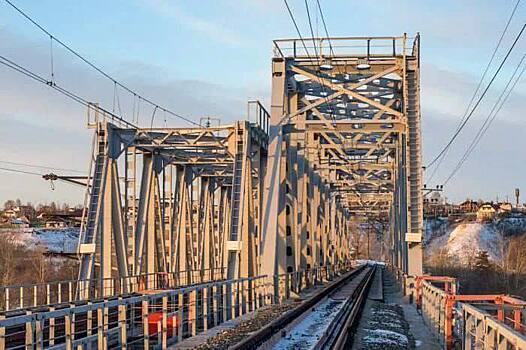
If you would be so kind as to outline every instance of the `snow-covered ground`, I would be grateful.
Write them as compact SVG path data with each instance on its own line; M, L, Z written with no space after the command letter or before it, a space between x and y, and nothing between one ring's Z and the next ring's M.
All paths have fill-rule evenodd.
M426 247L427 253L432 254L438 252L439 249L444 249L450 256L455 257L462 263L468 263L475 256L478 251L487 251L490 259L497 261L501 258L501 254L503 238L500 232L495 229L494 225L485 224L483 223L473 222L458 225L451 231L445 234L430 240Z
M526 232L526 218L511 217L497 220L490 222L477 222L471 221L460 223L450 223L446 218L430 219L426 220L425 228L424 242L427 256L431 256L441 250L458 261L465 264L471 261L478 251L487 251L490 259L496 261L501 260L503 246L506 237L519 233Z
M9 235L15 243L30 249L42 248L50 252L61 253L75 253L78 241L79 233L79 228L51 229L45 229L29 228L27 229L8 229L0 231L0 235Z

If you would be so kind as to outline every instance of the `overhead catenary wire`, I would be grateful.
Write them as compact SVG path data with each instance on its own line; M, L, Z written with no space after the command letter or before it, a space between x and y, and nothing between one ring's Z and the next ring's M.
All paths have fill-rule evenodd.
M318 70L320 66L321 68L320 55L318 55L318 51L315 37L312 24L309 7L308 2L308 0L304 0L306 11L308 21L312 40L315 55L318 68ZM334 119L334 117L332 111L332 107L330 107L328 98L329 97L325 96L325 103L329 106L331 111L330 115L330 119ZM320 84L320 86L323 90L323 85L321 80L318 76L318 81ZM321 51L321 46L320 49Z
M0 167L0 171L4 171L18 173L29 175L40 176L40 177L44 174L28 171L26 171L18 169L8 168L4 167Z
M172 116L185 121L191 124L198 126L199 124L194 121L159 104L148 98L141 95L124 84L119 81L101 68L93 63L54 35L28 15L28 14L9 0L3 0L31 23L57 43L68 51L100 74L104 77L110 80L117 86L118 86L134 96L137 96L141 99L149 104L153 107L165 112ZM52 76L54 76L54 71L52 67Z
M321 43L320 46L320 55L318 55L318 53L315 36L314 33L309 9L308 0L304 0L309 26L313 44L314 49L318 66L319 67L321 67L320 57L321 55ZM330 110L330 119L334 121L334 118L333 109L329 102L330 102L327 96L325 96L325 103L329 106ZM320 12L321 13L323 12L322 11L319 3L318 1L318 5ZM323 86L321 79L318 79L321 86L322 88ZM328 37L328 32L326 27L325 25L325 29ZM329 38L329 42L330 44L330 40ZM331 44L331 48L332 50L332 46Z
M90 107L91 103L83 97L76 94L62 87L55 83L50 82L46 79L40 75L28 69L5 57L0 55L0 64L5 66L34 80L39 82L59 92L67 97L72 100L86 107ZM107 110L102 107L97 107L101 112L109 116L114 120L117 120L122 123L129 127L136 128L138 127L121 117Z
M493 122L508 99L517 84L526 70L526 65L522 67L522 71L520 68L526 57L526 55L523 55L503 90L480 128L467 149L453 170L449 175L444 182L446 186L457 173L473 152Z
M303 37L300 30L293 13L287 1L288 0L284 0L287 10L295 28L297 33L299 37L306 54L310 61L313 58L311 57L307 48L307 46Z
M503 30L493 51L487 64L479 81L475 90L472 95L468 104L465 109L463 114L457 126L456 130L458 130L462 124L474 102L476 97L480 90L488 72L493 62L511 23L517 10L521 0L517 0L516 4L515 4ZM449 151L449 147L440 158L438 162L433 171L427 180L427 182L431 182L434 177L438 171L443 161L446 157Z
M54 170L61 171L80 173L84 174L87 171L83 171L76 169L65 168L48 166L33 164L28 163L14 162L10 161L0 160L0 163L5 164L11 165L20 166L38 169Z
M313 44L314 51L318 65L319 67L320 65L320 58L318 54L318 51L315 37L312 24L309 7L308 4L308 0L304 0L307 15L310 31Z
M328 42L330 51L332 56L335 56L332 44L326 23L324 14L319 0L316 0L318 9L320 13L320 15L324 29Z
M489 82L465 119L460 126L452 136L446 145L442 149L439 153L426 167L427 169L431 166L442 157L442 156L452 144L458 136L469 120L473 115L477 108L480 104L489 90L489 89L502 69L507 60L521 37L526 27L526 24L524 24L510 47L507 52L505 56Z
M288 0L284 0L284 2L290 17L296 30L306 54L309 60L314 61L311 56L307 48L307 46L299 28L299 27L292 11L287 1ZM309 25L311 29L311 34L312 32L312 25L310 21L310 16L307 2L305 2L306 7L309 21ZM315 75L321 87L325 86L322 82L320 77L316 74ZM328 104L329 100L328 101L328 96L324 97L324 98L327 104ZM320 58L316 57L316 61L318 64L318 68L319 66L319 59ZM316 52L316 46L314 43L315 50ZM314 41L314 35L312 35L313 39ZM332 112L331 114L331 119L332 117Z

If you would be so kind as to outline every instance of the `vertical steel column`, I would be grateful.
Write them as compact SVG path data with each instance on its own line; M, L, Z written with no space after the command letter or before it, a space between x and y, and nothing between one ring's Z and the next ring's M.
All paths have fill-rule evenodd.
M419 79L420 57L419 51L420 43L420 38L417 34L413 48L413 53L410 59L406 59L406 110L408 125L408 149L409 153L408 166L409 172L408 176L409 188L409 206L410 218L409 223L410 231L413 235L411 240L408 243L408 266L407 273L412 276L422 275L422 245L423 213L422 180L421 146L420 107L420 83Z
M285 188L286 184L285 167L285 158L286 152L283 148L285 144L282 127L280 122L289 109L286 104L286 63L284 59L274 59L272 63L272 89L271 114L267 171L265 177L265 186L264 191L261 244L260 255L266 257L262 262L262 273L271 276L284 273L286 269L286 248L285 215Z

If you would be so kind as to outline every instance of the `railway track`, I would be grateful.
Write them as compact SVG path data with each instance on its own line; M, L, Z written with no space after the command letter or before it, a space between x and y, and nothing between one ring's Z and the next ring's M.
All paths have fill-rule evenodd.
M303 302L296 308L284 314L260 330L252 334L241 342L231 348L237 350L266 349L347 349L352 341L351 330L359 320L360 314L376 271L376 266L365 265L343 276L313 296Z

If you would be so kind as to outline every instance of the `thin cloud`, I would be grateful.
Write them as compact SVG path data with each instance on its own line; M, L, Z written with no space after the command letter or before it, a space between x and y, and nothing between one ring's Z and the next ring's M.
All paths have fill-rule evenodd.
M194 15L185 10L184 8L175 2L163 0L143 0L142 3L159 15L177 20L181 24L193 31L204 35L218 42L232 46L242 46L242 40L234 33L222 27L217 24Z

